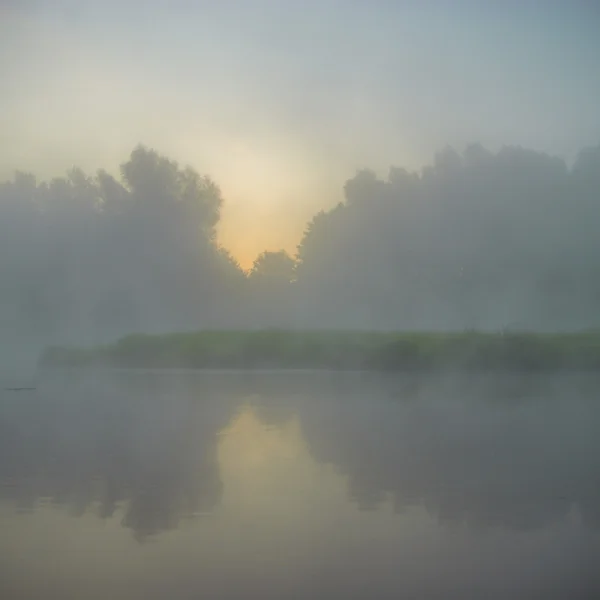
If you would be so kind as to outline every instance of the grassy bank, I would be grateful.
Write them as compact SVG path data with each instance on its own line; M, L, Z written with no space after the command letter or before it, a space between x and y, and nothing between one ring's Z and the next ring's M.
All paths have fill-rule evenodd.
M270 330L250 332L208 331L159 335L131 335L109 345L90 348L52 347L45 350L40 358L40 365L47 367L183 368L239 369L254 368L363 369L374 370L472 369L545 370L570 369L600 369L600 331L562 334L518 333L484 333L472 332L448 333L305 332Z

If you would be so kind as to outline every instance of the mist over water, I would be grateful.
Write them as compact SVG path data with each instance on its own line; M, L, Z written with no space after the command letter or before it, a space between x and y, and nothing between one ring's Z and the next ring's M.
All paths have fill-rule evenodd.
M599 599L600 595L600 188L600 13L594 2L515 3L350 1L345 0L182 2L155 0L0 0L0 599L383 599Z
M592 598L600 589L596 566L600 557L599 407L595 397L597 376L491 377L424 377L313 373L164 374L123 372L114 374L52 375L35 390L19 397L3 392L0 444L0 518L3 534L0 543L0 590L6 598L69 597L161 598L167 593L180 597L331 597L431 598L462 597Z

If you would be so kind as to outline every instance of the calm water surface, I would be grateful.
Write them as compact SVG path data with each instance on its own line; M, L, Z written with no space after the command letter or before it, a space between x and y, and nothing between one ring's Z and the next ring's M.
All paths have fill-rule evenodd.
M0 392L0 598L120 599L449 598L600 598L600 379L587 376L528 378L505 377L421 378L297 373L261 374L126 373L45 375L34 392Z

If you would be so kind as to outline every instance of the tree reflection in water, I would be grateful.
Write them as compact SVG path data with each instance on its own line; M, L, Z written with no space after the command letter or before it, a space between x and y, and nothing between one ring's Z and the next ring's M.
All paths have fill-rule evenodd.
M67 385L58 377L43 383L37 392L18 397L3 395L0 425L0 494L22 510L33 510L41 500L66 508L74 516L93 509L104 519L123 511L122 522L140 541L178 526L182 520L216 508L223 493L217 457L219 435L243 403L251 403L263 424L277 427L295 416L313 460L331 464L348 479L348 493L361 509L375 510L389 497L398 512L417 504L442 521L463 522L473 527L493 526L529 531L567 518L574 509L588 527L600 526L600 465L599 406L590 400L596 382L583 380L445 380L374 377L356 374L180 375L137 374L83 376Z

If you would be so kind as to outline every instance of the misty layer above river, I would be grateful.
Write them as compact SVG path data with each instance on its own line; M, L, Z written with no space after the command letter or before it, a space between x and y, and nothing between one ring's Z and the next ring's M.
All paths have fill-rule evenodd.
M468 523L472 527L496 527L532 531L566 519L574 509L590 528L600 526L598 406L593 400L597 377L557 377L388 378L355 374L206 375L163 375L147 374L82 375L68 381L57 374L34 391L3 395L0 428L0 498L14 503L21 510L35 510L40 502L63 507L75 516L91 511L106 519L118 514L139 539L179 526L183 518L220 509L224 492L219 448L241 411L250 411L259 427L281 429L296 421L306 450L317 464L330 464L347 482L347 496L363 510L376 510L390 498L396 511L422 505L434 518Z

